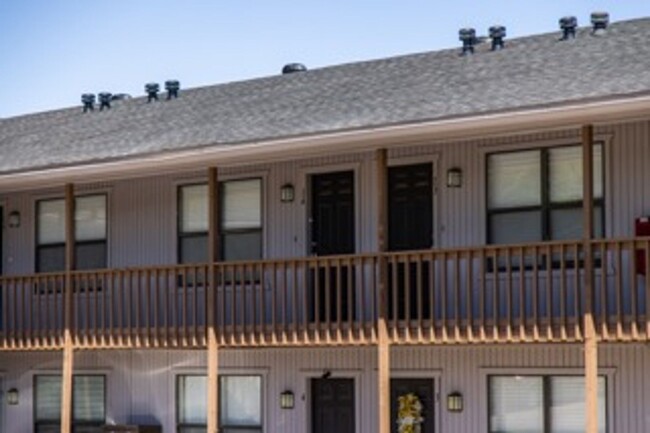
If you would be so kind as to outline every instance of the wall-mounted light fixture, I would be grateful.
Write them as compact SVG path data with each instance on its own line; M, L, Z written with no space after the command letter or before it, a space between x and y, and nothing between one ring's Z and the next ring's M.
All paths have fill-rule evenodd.
M463 412L463 395L459 392L453 392L447 395L447 408L449 412Z
M285 183L281 188L281 202L286 203L293 202L295 197L295 189L292 183Z
M19 211L15 210L9 213L7 223L8 223L8 227L12 228L16 228L20 227L21 220L21 216Z
M447 172L447 187L452 188L458 188L462 186L462 171L459 167L450 168Z
M295 400L294 394L293 392L289 390L284 390L280 395L280 407L283 409L292 409L294 408Z
M6 396L7 400L7 404L12 405L18 405L19 401L19 391L15 388L10 388L12 389L8 390Z

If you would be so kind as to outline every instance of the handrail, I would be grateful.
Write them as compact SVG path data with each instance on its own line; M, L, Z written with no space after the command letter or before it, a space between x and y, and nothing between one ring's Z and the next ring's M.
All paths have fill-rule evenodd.
M218 345L226 347L367 344L376 344L379 301L378 291L381 265L386 269L388 336L394 344L427 344L548 341L580 341L583 337L582 321L584 309L584 242L579 240L503 245L315 257L94 270L72 271L72 335L76 348L158 347L204 347L206 343L206 322L209 310L214 313ZM594 311L598 336L605 341L647 340L649 333L650 280L644 272L650 267L650 237L591 240L594 258ZM62 297L66 273L42 274L0 277L2 290L0 350L60 348L66 307Z

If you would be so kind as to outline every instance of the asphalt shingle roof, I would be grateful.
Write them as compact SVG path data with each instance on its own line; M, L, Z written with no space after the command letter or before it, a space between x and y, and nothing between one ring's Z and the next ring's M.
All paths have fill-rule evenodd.
M575 40L561 41L559 32L507 40L505 50L490 52L488 43L480 44L475 55L462 57L458 48L316 69L305 72L184 90L178 99L147 104L143 97L117 103L108 111L85 114L77 107L4 119L0 120L0 173L22 172L43 168L113 160L176 150L262 141L271 139L444 119L650 94L650 18L613 23L604 36L592 36L589 28L580 29Z

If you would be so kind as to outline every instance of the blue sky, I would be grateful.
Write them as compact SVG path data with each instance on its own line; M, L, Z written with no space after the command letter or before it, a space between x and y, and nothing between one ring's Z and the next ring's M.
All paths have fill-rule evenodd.
M342 63L458 46L457 32L460 27L473 26L482 34L493 24L505 24L511 37L558 30L557 20L563 15L576 15L581 25L588 24L590 12L597 10L608 11L613 21L650 16L650 1L646 0L363 0L203 0L0 0L0 111L2 117L78 105L81 93L106 91L142 95L145 82L177 78L185 88L277 74L285 63L301 62L312 68Z

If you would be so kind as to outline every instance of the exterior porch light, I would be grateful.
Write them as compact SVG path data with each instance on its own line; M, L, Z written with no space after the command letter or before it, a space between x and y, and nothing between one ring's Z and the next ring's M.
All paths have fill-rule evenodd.
M289 203L294 201L295 195L295 189L293 185L294 184L289 183L285 184L281 187L281 202L285 203Z
M463 408L463 397L461 393L456 391L448 394L447 399L447 408L449 412L456 412L454 413L462 412Z
M20 227L21 220L21 216L19 211L15 210L11 212L10 212L8 216L8 226L11 228L16 228Z
M462 185L462 171L459 167L450 168L447 172L447 187L452 188L460 188Z
M280 395L280 407L283 409L292 409L294 408L295 400L293 392L289 390L284 390Z
M18 405L19 401L19 391L15 388L11 388L11 389L7 391L7 404L10 405Z

